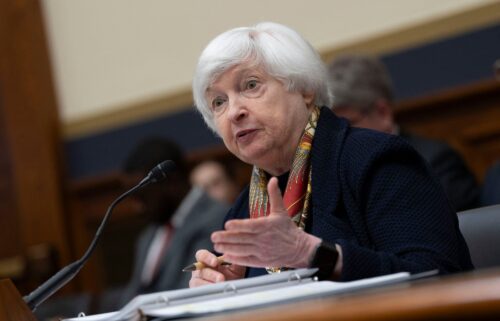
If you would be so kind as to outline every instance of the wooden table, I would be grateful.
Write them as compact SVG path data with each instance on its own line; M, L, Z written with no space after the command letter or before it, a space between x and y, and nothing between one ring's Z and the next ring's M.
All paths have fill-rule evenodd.
M388 287L340 297L326 297L321 299L309 300L249 311L232 313L207 318L203 320L274 321L302 321L337 320L354 321L368 320L372 321L387 320L500 320L500 269L494 269L460 274L417 281L410 284Z

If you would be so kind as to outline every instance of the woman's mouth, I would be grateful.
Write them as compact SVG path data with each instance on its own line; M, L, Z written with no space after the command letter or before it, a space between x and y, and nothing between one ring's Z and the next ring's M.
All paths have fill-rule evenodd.
M256 129L249 129L245 130L242 130L236 133L236 140L240 143L247 143L251 141L255 135L257 131Z

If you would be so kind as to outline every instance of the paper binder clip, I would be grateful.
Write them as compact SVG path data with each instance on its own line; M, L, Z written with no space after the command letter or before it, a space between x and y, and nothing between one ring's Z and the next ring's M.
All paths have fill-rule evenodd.
M224 288L224 291L222 292L226 293L233 292L233 293L237 293L237 289L235 285L231 283L227 284Z
M295 272L291 274L290 274L288 278L288 282L294 281L298 281L296 282L300 283L302 279L301 278L299 274Z
M169 303L169 299L168 297L164 295L161 295L157 297L156 303L159 304L163 304L168 305Z

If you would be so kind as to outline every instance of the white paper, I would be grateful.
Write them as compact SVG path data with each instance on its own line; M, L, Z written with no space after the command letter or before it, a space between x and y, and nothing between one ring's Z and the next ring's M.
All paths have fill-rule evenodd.
M139 317L138 310L145 307L152 306L164 305L168 304L170 306L175 305L176 301L183 302L189 302L198 301L206 297L214 295L216 296L227 292L231 292L235 289L242 291L246 289L256 289L267 286L277 286L277 284L286 284L287 282L299 279L302 280L310 279L317 271L316 267L313 269L301 269L293 270L250 278L223 282L196 288L190 288L146 294L137 296L127 304L120 310L115 312L82 317L72 318L63 320L64 321L110 321L133 320Z
M403 281L410 279L410 273L402 272L388 275L348 282L333 282L329 281L315 282L311 277L317 269L299 269L275 274L219 283L191 289L185 289L141 295L136 297L119 311L91 316L67 319L64 321L131 321L140 319L141 313L148 316L170 318L196 316L225 311L230 311L308 298L345 293L360 289Z
M148 316L169 318L195 316L218 312L235 310L266 305L310 297L314 297L323 294L332 294L345 292L368 287L401 281L409 279L410 274L406 272L403 272L394 274L378 277L348 282L332 282L328 281L303 283L294 283L290 286L238 295L236 294L228 297L167 307L153 309L141 308L143 314Z

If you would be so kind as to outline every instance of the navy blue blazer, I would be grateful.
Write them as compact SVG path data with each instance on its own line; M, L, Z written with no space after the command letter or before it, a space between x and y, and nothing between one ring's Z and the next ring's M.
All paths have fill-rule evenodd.
M340 244L343 254L343 268L341 280L352 280L404 271L414 273L437 269L443 274L473 269L467 246L459 230L457 216L453 211L439 182L431 173L427 164L403 138L370 130L350 127L345 119L338 118L327 108L322 108L312 147L311 161L312 167L312 207L305 230L330 243ZM224 220L249 218L248 186L238 199ZM264 269L248 268L247 276L266 274Z

